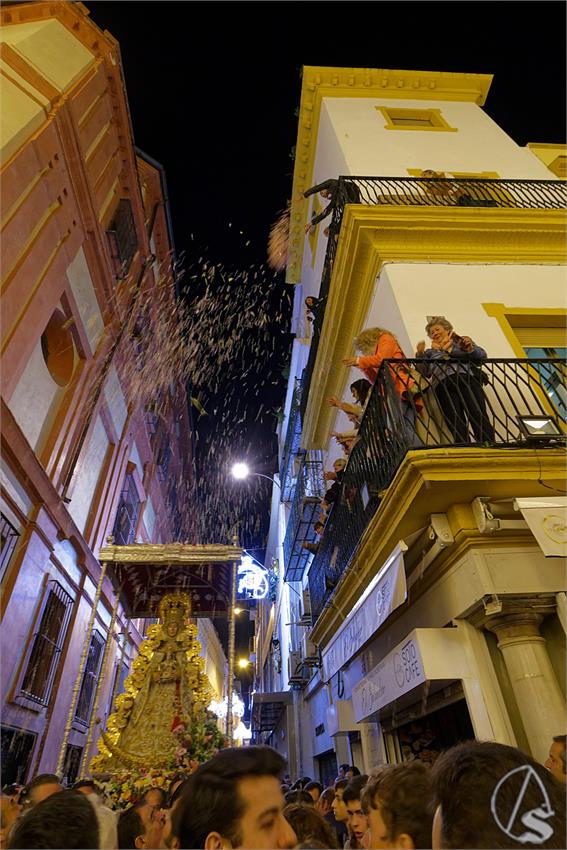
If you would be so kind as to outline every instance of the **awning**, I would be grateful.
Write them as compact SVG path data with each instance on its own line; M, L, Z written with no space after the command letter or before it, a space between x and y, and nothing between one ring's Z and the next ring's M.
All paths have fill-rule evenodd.
M290 691L282 692L254 692L252 703L252 727L255 732L270 732L274 730L278 724L287 706L293 704L293 697Z
M175 543L162 545L154 544L133 544L125 546L106 546L99 551L99 562L107 564L108 573L122 605L126 616L130 618L155 617L159 600L167 593L182 591L191 594L191 616L215 618L227 614L230 599L233 561L241 562L242 551L241 547L218 545L192 545Z
M540 547L545 557L567 557L567 497L551 496L552 497L520 498L515 499L515 506L522 514Z

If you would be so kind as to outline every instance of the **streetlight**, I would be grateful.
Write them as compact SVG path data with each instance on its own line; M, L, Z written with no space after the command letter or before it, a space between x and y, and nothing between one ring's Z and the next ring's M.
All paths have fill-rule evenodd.
M245 658L240 658L238 661L238 665L240 669L246 669L250 663L251 663L249 659Z
M250 471L250 470L246 463L242 462L237 462L232 466L231 471L232 476L237 480L245 480L250 475L264 478L277 485L280 490L281 488L279 483L274 477L260 473Z

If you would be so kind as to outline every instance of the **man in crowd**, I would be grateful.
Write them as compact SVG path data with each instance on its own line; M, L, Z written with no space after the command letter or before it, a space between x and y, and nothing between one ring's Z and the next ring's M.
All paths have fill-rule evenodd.
M310 781L305 785L303 790L309 794L312 798L314 804L318 804L317 803L323 790L322 784L316 781Z
M466 741L453 747L441 754L434 764L431 774L434 806L435 811L432 834L432 847L436 850L450 850L458 848L490 848L503 847L566 848L565 787L538 763L518 749L493 742Z
M21 807L19 801L20 793L23 787L19 785L14 784L5 787L0 798L0 848L6 847L11 830L19 815Z
M85 779L79 781L74 784L73 788L81 793L86 797L93 807L99 824L99 844L100 850L116 850L118 845L117 832L117 814L113 811L103 804L101 792L93 781Z
M567 783L566 764L566 735L559 735L553 737L548 757L544 765L556 779L563 783Z
M344 763L339 766L338 770L337 779L345 779L346 777L346 771L350 768L350 764Z
M34 806L54 794L61 792L63 788L59 779L55 774L43 773L45 774L38 774L26 787L25 792L30 805Z
M347 822L348 824L348 815L343 797L344 792L350 780L343 778L336 780L334 787L335 794L331 806L334 819L334 825L340 847L343 847L348 835ZM341 768L345 767L348 768L348 765L341 765Z
M164 823L164 817L161 811L142 799L120 814L117 825L118 839L118 847L122 850L155 850L161 846Z
M283 815L284 799L281 791L280 778L286 766L285 760L272 748L265 746L251 746L243 748L226 748L200 767L187 779L185 791L172 816L172 833L178 839L180 848L204 848L208 850L227 850L231 848L271 848L275 850L294 847L296 840L295 833Z
M361 794L369 777L365 775L359 775L350 780L343 793L343 801L345 805L348 818L348 824L351 834L351 839L349 845L350 849L362 847L362 840L368 830L368 819L362 808L361 801Z
M38 847L47 850L99 850L99 834L97 818L94 809L85 797L74 790L62 790L58 793L53 793L40 802L36 802L28 812L20 818L13 828L8 846L14 850L33 850Z
M383 848L402 848L407 849L431 847L432 823L430 773L422 762L416 760L406 763L383 766L372 773L362 793L362 808L368 818L370 833L369 849L374 850L383 850Z

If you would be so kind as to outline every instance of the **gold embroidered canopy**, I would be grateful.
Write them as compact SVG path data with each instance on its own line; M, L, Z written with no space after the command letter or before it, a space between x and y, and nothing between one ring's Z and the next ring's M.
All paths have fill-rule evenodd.
M123 546L108 545L100 549L99 560L107 565L108 573L119 596L126 616L130 618L155 617L160 599L166 594L178 592L188 593L191 600L191 614L196 617L214 617L226 615L230 604L232 564L242 558L242 548L232 545L196 545L174 543L170 544L134 544Z

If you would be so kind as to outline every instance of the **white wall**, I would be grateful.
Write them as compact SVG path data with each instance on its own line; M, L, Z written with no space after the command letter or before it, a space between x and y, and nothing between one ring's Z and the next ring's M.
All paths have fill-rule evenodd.
M151 498L148 498L144 514L144 522L148 536L150 542L153 542L154 531L155 527L156 519L156 515Z
M80 316L93 353L96 351L96 346L104 328L103 320L96 297L94 288L83 250L81 247L77 254L67 269L67 274Z
M116 368L113 364L109 371L108 375L104 388L104 392L116 433L118 438L120 438L127 416L127 407Z
M408 176L408 168L471 172L496 171L502 179L554 179L550 171L525 148L518 146L477 104L462 102L361 98L324 98L325 121L318 138L316 174L321 174L320 162L330 168L343 158L347 166L345 173L357 176ZM397 108L440 109L443 119L458 132L428 130L385 130L386 118L375 108L381 106ZM325 149L331 139L332 161ZM328 173L316 178L316 182L337 174ZM332 132L327 127L327 123L331 124ZM338 145L341 153L335 153Z
M45 439L61 398L64 393L64 389L55 383L48 370L43 357L39 339L21 376L8 402L9 407L31 447L38 452Z
M95 491L103 468L109 444L107 433L99 415L96 420L87 449L83 452L77 468L76 481L69 506L69 512L80 531L84 532Z

